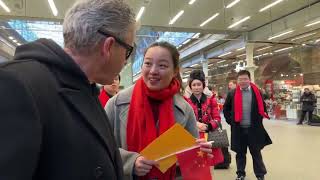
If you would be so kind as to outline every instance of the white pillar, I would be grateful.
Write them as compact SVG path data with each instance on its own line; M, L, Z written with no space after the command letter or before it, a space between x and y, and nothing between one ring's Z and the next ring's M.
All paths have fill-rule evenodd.
M203 72L204 72L205 76L206 85L208 85L208 60L207 60L205 55L202 51L201 53L201 57L202 61L201 59L202 68Z
M246 70L248 70L250 72L251 76L251 81L254 82L255 80L255 78L254 73L257 68L257 66L255 66L253 57L254 49L254 43L247 43L246 46L246 59L247 65Z

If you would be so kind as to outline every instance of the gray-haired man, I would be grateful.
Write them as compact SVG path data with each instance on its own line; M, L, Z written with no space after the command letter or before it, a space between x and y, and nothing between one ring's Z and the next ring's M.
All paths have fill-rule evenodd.
M0 127L0 140L1 144L0 159L0 180L64 180L123 179L123 169L119 152L114 140L113 134L104 111L97 98L98 92L94 83L105 84L111 83L118 74L133 50L135 27L134 15L128 5L122 0L87 0L77 2L68 12L64 20L63 31L65 45L64 50L51 40L41 39L17 48L13 61L0 65L0 82L6 86L0 86L0 112L1 116Z

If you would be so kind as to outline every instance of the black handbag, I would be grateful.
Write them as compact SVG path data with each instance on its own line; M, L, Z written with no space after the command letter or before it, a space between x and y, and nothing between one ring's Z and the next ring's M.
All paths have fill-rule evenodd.
M208 111L211 105L208 105L206 110L205 113L209 116L210 120L212 120L216 123L218 127L215 130L211 131L208 132L208 136L207 141L213 141L212 146L214 148L228 147L229 146L229 142L227 134L227 131L224 129L222 129L222 125L219 121L215 120L211 117L210 112L208 114Z
M208 134L208 141L213 141L212 146L214 148L228 147L229 146L229 142L227 134L227 132L224 128L223 130L222 127L221 123L216 120L214 120L215 122L218 126L214 131L209 131Z

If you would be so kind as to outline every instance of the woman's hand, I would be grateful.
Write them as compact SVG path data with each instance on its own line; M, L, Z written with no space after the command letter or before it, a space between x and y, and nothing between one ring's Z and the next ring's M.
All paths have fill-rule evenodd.
M197 126L199 131L202 132L204 132L208 130L208 125L200 122L197 122Z
M144 176L148 173L149 173L153 166L158 166L158 163L157 162L152 160L148 160L144 157L143 156L139 156L136 160L134 166L134 174L138 176Z
M208 142L204 139L197 139L196 142L199 146L200 144L200 150L205 153L207 153L208 157L213 158L212 149L212 143Z

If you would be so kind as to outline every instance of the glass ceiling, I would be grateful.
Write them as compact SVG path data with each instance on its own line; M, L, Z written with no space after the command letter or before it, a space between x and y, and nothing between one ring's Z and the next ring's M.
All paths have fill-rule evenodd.
M166 41L176 46L180 45L182 43L193 36L196 33L180 32L158 32L152 31L152 29L148 27L141 27L141 28L137 33L136 47L136 51L133 60L132 70L134 75L138 74L140 72L143 59L144 50L150 45L154 42L159 41Z
M22 38L28 42L36 40L40 38L45 38L52 39L61 46L63 46L62 24L60 22L44 21L19 20L9 20L8 22L9 26L20 34ZM192 37L196 33L180 32L158 32L152 31L152 29L148 27L143 27L137 32L136 49L135 56L134 54L132 69L134 75L140 71L143 58L143 54L145 49L151 44L156 41L167 41L176 46L180 45L183 42Z
M59 22L45 21L35 21L15 20L11 20L7 22L11 27L12 28L18 32L27 42L33 41L40 38L45 38L52 39L58 44L63 47L62 23L61 25Z

